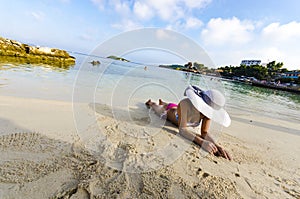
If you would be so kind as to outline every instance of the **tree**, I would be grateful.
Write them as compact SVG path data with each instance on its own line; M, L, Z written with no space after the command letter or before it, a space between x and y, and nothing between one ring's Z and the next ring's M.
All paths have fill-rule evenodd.
M278 71L281 73L289 72L288 71L288 69L286 68L282 68Z
M200 63L194 62L194 67L198 70L200 71L206 69L208 68L204 66L205 65Z
M283 66L284 65L283 62L280 62L276 63L276 61L272 61L268 63L267 66L269 77L270 78L274 78L276 75L276 73L281 72L280 70Z
M282 68L284 64L282 63L284 62L280 62L276 64L275 67L276 72L277 71Z
M221 71L222 69L221 75L229 77L238 76L243 76L254 77L257 79L264 79L267 77L268 73L268 69L265 67L261 65L251 65L253 66L239 65L241 66L233 67L234 66L227 67L229 66L219 68Z
M268 71L273 71L275 67L276 63L275 61L272 61L268 63L267 62L267 66L266 64Z

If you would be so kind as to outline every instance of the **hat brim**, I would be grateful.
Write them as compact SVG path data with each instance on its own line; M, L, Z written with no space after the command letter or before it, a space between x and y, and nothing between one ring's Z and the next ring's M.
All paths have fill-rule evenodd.
M194 92L192 88L188 88L185 92L185 94L189 99L193 105L197 110L203 114L208 118L219 124L224 125L222 126L226 127L230 126L231 122L231 120L229 114L222 108L221 108L217 110L212 108L212 107L205 103L203 99Z

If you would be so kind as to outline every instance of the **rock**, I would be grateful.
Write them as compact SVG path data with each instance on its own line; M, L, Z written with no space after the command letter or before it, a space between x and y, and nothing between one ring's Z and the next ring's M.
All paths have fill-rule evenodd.
M62 68L67 68L75 64L75 57L71 56L64 50L57 49L53 48L32 46L25 44L20 43L20 42L0 37L0 61L5 62L27 63L28 64L45 64Z
M124 58L115 56L113 55L111 55L106 58L108 58L120 61L126 62L130 62L130 61Z
M101 64L100 61L97 60L97 61L94 60L90 62L91 64L95 66L96 65L100 65Z

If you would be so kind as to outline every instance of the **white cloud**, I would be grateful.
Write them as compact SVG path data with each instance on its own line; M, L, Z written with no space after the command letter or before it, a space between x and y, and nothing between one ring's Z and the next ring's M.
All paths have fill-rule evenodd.
M200 28L203 24L204 23L200 20L196 18L192 17L191 17L186 20L186 24L185 28L188 29Z
M156 15L161 19L165 21L176 21L179 19L184 19L187 17L191 17L193 16L192 11L196 9L200 9L203 8L208 5L211 1L212 0L145 0L144 3L154 10L155 14Z
M235 17L234 17L230 19L214 18L209 21L206 27L202 32L201 35L203 40L206 44L218 46L226 45L239 44L241 45L246 43L252 40L253 35L252 31L256 28L255 27L254 23L249 21L242 21Z
M262 32L263 37L268 40L280 42L292 41L293 39L299 41L300 37L300 24L294 21L287 24L280 25L280 23L272 23L264 28Z
M217 19L211 19L206 26L201 35L204 44L204 48L208 50L208 53L217 66L234 65L239 65L242 59L260 59L264 63L266 63L274 60L278 62L283 62L285 67L289 69L299 69L300 63L298 59L300 50L300 22L292 22L285 24L274 23L268 24L263 24L259 22L242 21L236 18L228 19L223 19L219 18Z
M105 0L91 0L93 4L97 6L99 8L97 9L103 10L105 6Z
M130 16L131 11L129 3L130 3L129 1L115 0L110 0L109 3L112 7L113 6L115 11L120 15L126 17Z
M197 29L204 25L202 21L198 19L193 17L190 17L184 20L179 20L175 22L169 24L166 28L167 29L173 30L176 31L178 30L183 31L194 29Z
M158 29L156 32L156 37L160 40L173 40L177 38L174 38L174 35L167 33L169 32L162 29Z
M202 8L206 6L210 3L211 3L212 0L186 0L184 1L183 1L186 5L188 8Z
M203 8L209 4L213 0L142 0L132 0L128 1L122 0L112 0L108 1L104 0L91 0L100 10L104 9L110 11L114 11L116 16L115 15L116 22L118 19L123 20L129 20L136 24L145 24L148 22L153 23L152 19L160 21L160 24L169 24L169 27L174 27L171 29L182 29L180 28L189 29L193 29L198 28L202 26L202 22L194 16L195 11ZM120 29L120 25L125 24L122 22L118 23L113 26Z
M43 12L39 11L35 12L31 12L30 14L35 20L39 21L43 21L45 17L45 14Z
M122 21L118 23L112 24L112 27L120 30L127 31L137 29L142 27L141 25L131 20L127 19L123 19Z
M193 9L199 9L203 8L208 5L211 1L212 0L145 0L144 3L154 10L157 16L159 16L161 20L168 21L175 21L179 19L183 19L187 16L191 15L192 14L188 12L192 10Z
M72 1L70 0L58 0L62 3L70 3Z
M258 51L256 51L254 54L259 55L261 60L262 59L266 61L264 62L269 62L274 60L279 61L283 60L285 56L284 52L280 50L280 48L270 46L266 46L256 50Z
M134 14L140 19L144 20L148 20L151 19L154 15L153 10L148 4L138 1L136 2L135 2L133 10Z
M183 17L184 15L184 11L183 13L184 8L179 6L178 3L180 1L176 0L147 0L146 2L150 5L152 6L155 11L157 16L159 16L159 18L165 21L171 21L169 20L175 21L175 20Z
M92 3L102 12L104 10L113 15L116 22L110 25L112 26L110 27L120 30L125 31L134 29L139 28L141 27L137 21L133 18L133 16L129 1L119 0L91 0Z
M298 60L300 49L300 22L293 21L286 24L272 23L263 28L261 34L261 41L264 46L269 47L263 53L268 55L268 57L271 57L270 61L275 60L284 62L284 67L299 69L300 65L299 58Z

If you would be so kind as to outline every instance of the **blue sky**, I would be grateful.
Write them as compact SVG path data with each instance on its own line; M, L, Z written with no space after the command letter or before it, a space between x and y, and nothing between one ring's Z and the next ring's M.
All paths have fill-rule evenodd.
M139 28L153 27L173 30L185 35L201 46L208 54L217 66L232 65L239 65L242 59L261 59L264 63L274 60L283 62L288 69L300 69L299 55L300 51L300 17L299 13L300 1L294 0L246 0L242 1L226 0L148 0L140 1L128 0L124 1L120 0L34 0L27 1L14 0L0 0L1 9L0 16L0 36L21 41L30 44L60 48L73 51L88 53L103 42L125 31L132 30Z

